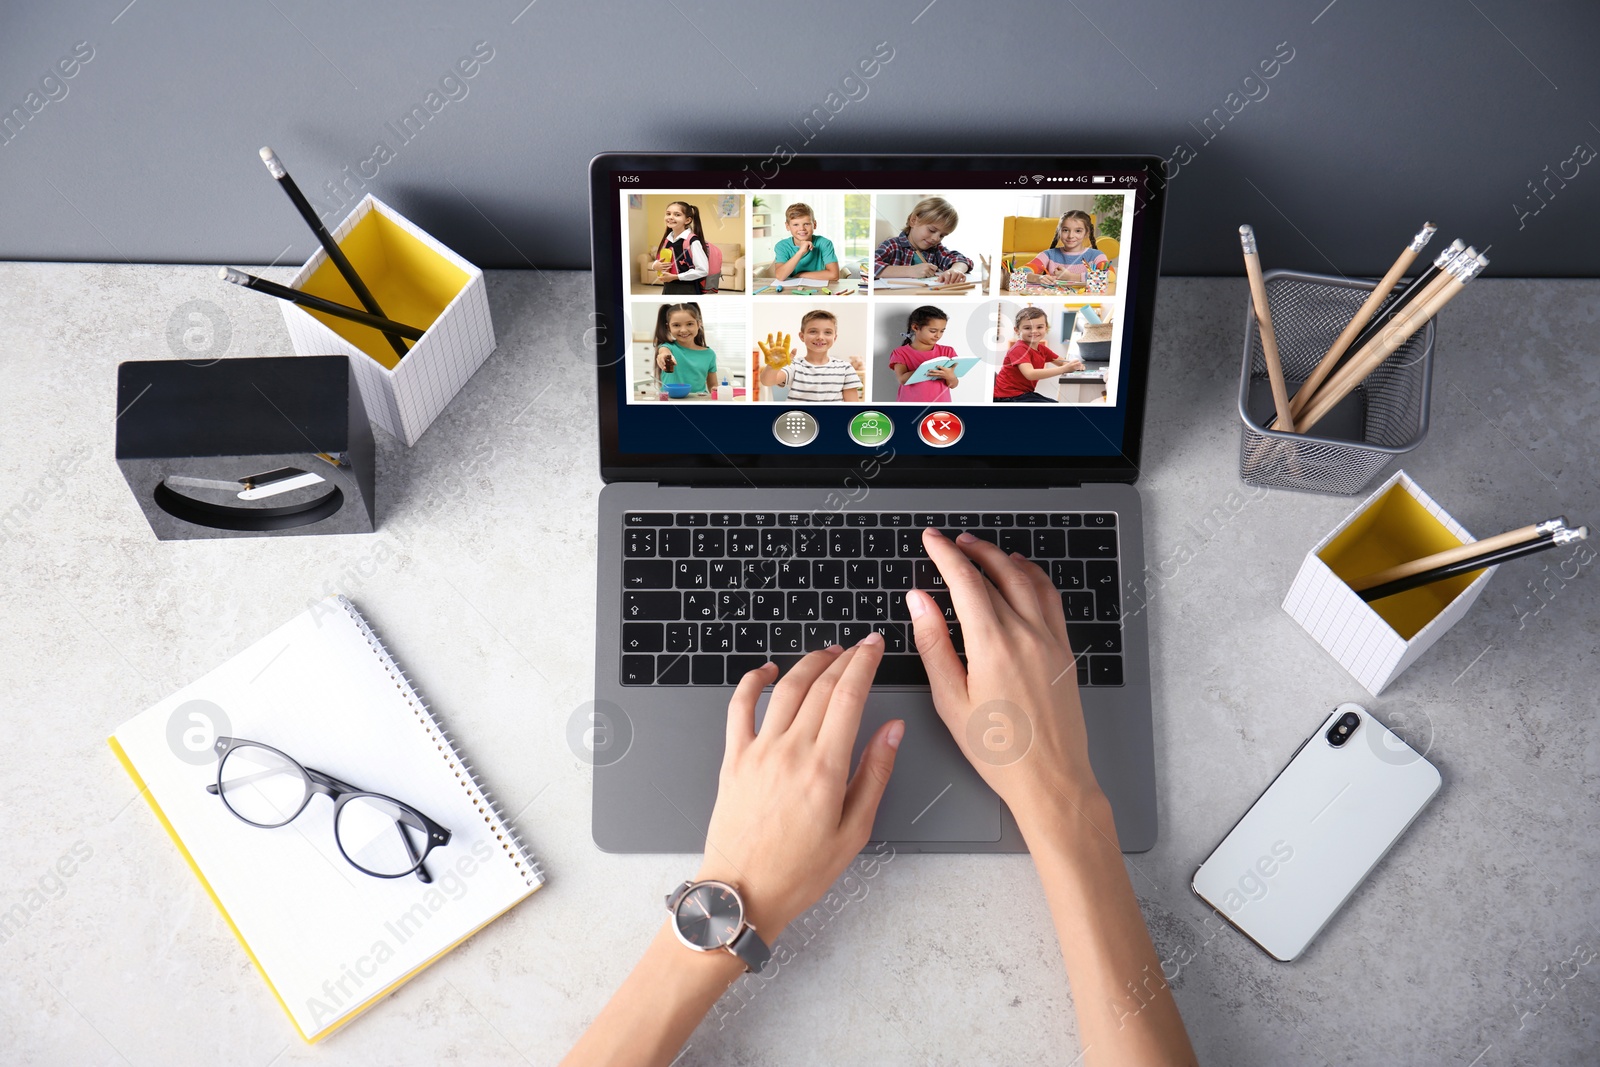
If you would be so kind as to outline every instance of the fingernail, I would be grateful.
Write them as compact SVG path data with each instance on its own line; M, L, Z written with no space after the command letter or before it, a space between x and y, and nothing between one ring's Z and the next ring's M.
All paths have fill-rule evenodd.
M942 538L945 535L938 529L932 526L925 528L924 532L933 536Z
M1026 558L1018 552L1013 551L1009 555L1012 560L1019 562L1026 562Z
M970 544L978 540L971 532L962 532L956 539L957 543L964 544Z
M857 643L864 646L881 645L884 640L880 632L873 631Z
M927 612L928 607L923 594L914 590L907 593L906 602L908 610L913 620L917 619Z
M891 749L898 749L904 733L905 725L904 720L895 720L889 727L885 736L885 741Z
M844 652L844 647L839 644L834 644L827 647L827 651L831 654L838 654Z

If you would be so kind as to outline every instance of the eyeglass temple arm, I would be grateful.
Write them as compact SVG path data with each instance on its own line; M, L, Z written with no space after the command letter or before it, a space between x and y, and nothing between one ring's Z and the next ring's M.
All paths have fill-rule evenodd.
M405 832L405 828L400 822L396 820L396 828L409 856L413 863L417 864L415 873L420 882L427 884L431 884L433 880L421 860L422 859L409 837Z

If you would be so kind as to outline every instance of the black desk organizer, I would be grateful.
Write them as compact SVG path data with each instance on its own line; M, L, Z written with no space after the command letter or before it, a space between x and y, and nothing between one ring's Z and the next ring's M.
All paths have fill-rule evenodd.
M203 363L180 361L130 361L118 365L116 460L152 530L160 540L374 532L374 440L347 356L242 357Z

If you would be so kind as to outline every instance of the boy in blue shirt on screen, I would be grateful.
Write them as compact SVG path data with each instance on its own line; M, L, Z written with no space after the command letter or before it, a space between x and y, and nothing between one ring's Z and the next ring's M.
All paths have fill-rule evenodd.
M778 281L803 277L825 283L836 281L840 278L840 269L834 247L829 239L815 234L816 222L811 208L802 202L788 205L785 211L786 227L791 235L777 242L774 251L775 256L774 273Z

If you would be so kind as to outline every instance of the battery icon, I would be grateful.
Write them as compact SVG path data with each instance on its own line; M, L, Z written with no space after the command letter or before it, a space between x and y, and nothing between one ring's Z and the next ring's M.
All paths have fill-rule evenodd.
M1113 182L1114 179L1110 176L1103 176L1097 175L1092 177L1092 182L1095 184L1104 184Z

